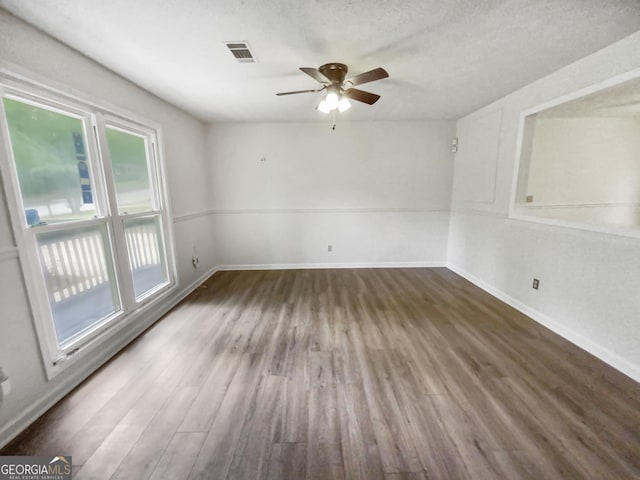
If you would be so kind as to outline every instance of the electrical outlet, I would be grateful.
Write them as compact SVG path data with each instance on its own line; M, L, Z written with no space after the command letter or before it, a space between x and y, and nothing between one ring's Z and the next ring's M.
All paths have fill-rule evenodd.
M536 290L540 289L539 288L539 280L536 278L534 278L533 281L532 288Z
M327 247L327 251L330 252L334 251L333 250L333 246L332 245L328 245Z

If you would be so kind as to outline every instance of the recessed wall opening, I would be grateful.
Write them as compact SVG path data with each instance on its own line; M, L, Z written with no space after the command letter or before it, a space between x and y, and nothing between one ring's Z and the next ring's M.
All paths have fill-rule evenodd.
M601 229L607 227L628 229L632 232L640 231L640 78L635 78L559 104L523 115L521 156L514 212L517 216L531 217Z

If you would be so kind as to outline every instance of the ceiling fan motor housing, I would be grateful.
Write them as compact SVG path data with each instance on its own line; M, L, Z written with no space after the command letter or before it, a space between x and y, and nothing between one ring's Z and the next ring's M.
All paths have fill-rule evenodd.
M323 75L332 83L340 85L342 84L345 78L348 71L347 65L340 63L329 63L323 65L318 68L319 72Z

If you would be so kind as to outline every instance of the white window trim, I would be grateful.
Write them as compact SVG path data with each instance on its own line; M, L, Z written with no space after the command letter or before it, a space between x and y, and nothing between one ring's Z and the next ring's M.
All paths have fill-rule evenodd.
M22 73L17 74L0 65L0 93L15 93L21 102L25 99L54 109L58 107L61 113L76 115L83 119L87 143L86 147L91 158L91 165L95 195L100 195L101 205L106 206L108 198L113 221L104 218L88 222L92 225L104 222L108 228L117 223L110 202L116 198L107 194L102 187L110 189L113 184L98 176L108 168L95 168L100 157L104 163L111 162L108 155L98 156L95 146L105 151L106 144L101 144L100 138L88 138L99 132L98 123L106 121L149 138L151 153L155 158L155 163L149 156L151 181L156 182L153 191L155 205L160 209L153 215L160 215L166 259L167 282L147 292L139 300L120 298L121 310L88 330L80 341L72 342L63 349L59 348L51 315L47 292L35 243L36 236L28 232L24 225L24 214L20 207L22 202L16 170L12 164L11 146L7 122L2 121L0 132L0 168L7 206L21 265L34 325L37 335L43 364L48 380L89 355L124 329L129 327L155 306L165 300L176 288L176 276L177 268L175 255L173 225L164 153L162 129L159 124L113 106L103 106L100 102L70 94L36 81ZM128 271L128 256L126 247L111 245L112 249L114 268L119 271L118 263L126 262ZM112 280L117 283L132 282L131 275L117 272ZM83 222L56 225L55 229L78 228ZM120 297L133 290L124 285L119 285ZM0 114L5 118L4 105L0 101ZM144 211L144 215L126 216L132 218L151 214Z
M524 158L524 145L527 117L548 109L620 84L640 77L640 67L568 94L559 97L547 102L525 110L520 113L516 146L516 155L512 180L511 193L509 208L509 218L514 220L599 233L635 238L640 238L640 228L611 225L596 225L565 220L527 215L521 207L523 203L520 197L525 194L522 188L522 176L525 168L529 168L529 160Z

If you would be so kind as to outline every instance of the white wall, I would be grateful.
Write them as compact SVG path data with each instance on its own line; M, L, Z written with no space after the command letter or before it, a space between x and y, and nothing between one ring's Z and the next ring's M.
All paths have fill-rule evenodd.
M422 122L387 122L339 123L334 131L327 123L215 124L209 127L209 153L212 164L213 214L215 224L217 260L220 265L232 266L403 265L443 265L446 259L452 165L449 146L454 133L453 122L426 121Z
M172 297L176 298L214 264L211 241L211 218L197 214L210 208L209 168L205 153L205 127L199 121L148 93L61 44L0 9L0 66L4 69L28 75L35 80L69 93L113 107L121 111L131 112L162 125L170 193L174 215L177 221L174 226L178 267L178 286ZM0 404L0 446L58 397L77 383L132 336L146 322L140 322L103 347L90 359L74 365L47 383L25 289L18 256L5 202L5 195L1 191L0 201L0 364L9 376L13 392ZM199 269L193 270L190 259L195 245L202 260Z
M534 195L534 203L545 204L627 203L640 201L640 118L630 117L590 117L586 118L536 118L527 195Z
M632 226L640 225L640 118L627 116L623 117L536 118L528 180L527 195L533 196L533 202L524 205L528 214L594 224L612 224Z
M513 175L517 159L516 147L519 117L521 112L617 75L640 67L640 33L637 33L503 98L461 119L457 124L460 148L455 160L451 226L448 258L449 266L532 316L634 378L640 380L640 239L535 223L508 218ZM474 184L470 172L477 171L478 151L483 152L482 163L488 171L495 172L493 186L485 182ZM469 147L469 137L475 140L482 137L485 141L480 149ZM532 290L531 285L533 276L540 279L540 290ZM487 116L502 119L492 123L486 121Z

